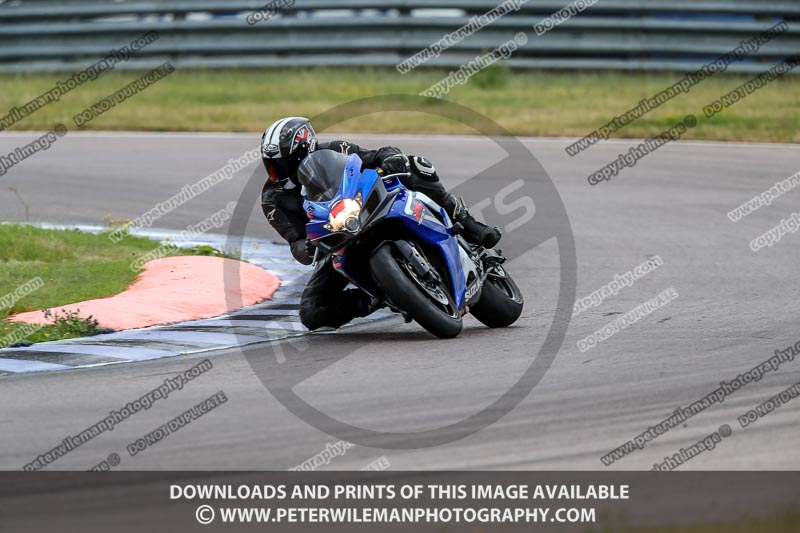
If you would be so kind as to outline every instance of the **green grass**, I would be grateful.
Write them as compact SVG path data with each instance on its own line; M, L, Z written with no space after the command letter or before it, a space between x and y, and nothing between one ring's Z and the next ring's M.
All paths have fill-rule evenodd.
M291 114L311 117L334 106L356 99L383 94L417 94L444 78L446 71L421 69L402 75L392 69L229 70L212 71L180 70L91 122L88 127L101 130L206 131L233 131L258 132L276 118ZM514 71L494 66L454 89L445 98L488 115L516 135L581 136L677 81L682 75L673 73L646 73ZM615 134L620 137L648 137L659 133L690 112L698 116L700 123L683 138L785 142L800 142L800 76L786 76L764 87L710 120L702 117L702 107L753 77L749 75L718 74L697 84L689 93L679 96ZM84 85L11 127L17 130L45 130L60 122L73 129L72 116L138 77L138 72L112 72ZM463 125L418 112L381 114L370 120L360 119L346 121L330 131L380 133L476 133ZM68 76L64 74L0 74L0 112L25 103Z
M0 298L14 292L17 288L35 278L41 278L43 285L9 307L0 309L0 345L5 344L2 339L24 326L4 320L11 314L59 306L118 294L130 285L139 274L131 269L131 262L140 255L160 247L160 243L151 239L127 235L117 243L112 242L107 233L97 235L71 230L49 230L23 225L0 224ZM24 338L26 343L75 337L98 332L97 328L91 329L87 316L81 316L82 322L71 316L62 318L57 325L45 327ZM204 251L182 250L169 255L189 255Z

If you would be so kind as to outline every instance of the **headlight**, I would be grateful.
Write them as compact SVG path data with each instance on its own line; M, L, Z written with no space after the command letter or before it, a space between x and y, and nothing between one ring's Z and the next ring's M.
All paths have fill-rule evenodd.
M355 200L347 198L338 202L331 208L329 216L329 222L324 227L330 231L336 232L340 231L357 232L360 228L359 216L361 211L361 205L359 201L361 197L360 191Z
M358 216L352 215L345 220L344 227L347 231L352 232L357 232L360 228L360 222Z

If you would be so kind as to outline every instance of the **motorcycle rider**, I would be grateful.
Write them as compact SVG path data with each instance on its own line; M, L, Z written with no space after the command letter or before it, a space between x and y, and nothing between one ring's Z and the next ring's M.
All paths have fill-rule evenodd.
M316 150L332 150L347 155L356 154L362 159L362 169L380 169L387 174L410 173L409 177L401 177L400 181L409 189L424 193L444 208L452 220L464 226L461 235L469 242L493 248L501 238L500 230L478 222L469 214L463 201L447 192L441 183L433 165L424 157L404 155L397 147L388 146L375 150L367 150L355 144L342 140L320 143L309 120L302 117L286 117L271 124L262 136L261 151L268 178L262 190L262 210L269 223L290 245L293 257L300 263L311 264L314 254L314 247L306 237L305 227L309 219L304 210L300 186L297 180L297 171L303 159ZM326 327L338 328L355 318L369 315L381 305L361 289L344 290L349 281L333 269L329 255L319 262L302 294L299 311L301 322L310 330Z

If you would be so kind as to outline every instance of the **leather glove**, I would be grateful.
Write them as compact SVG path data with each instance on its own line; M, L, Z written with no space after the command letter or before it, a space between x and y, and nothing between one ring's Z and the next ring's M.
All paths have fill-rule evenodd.
M312 263L315 252L315 248L309 239L298 239L291 244L291 252L294 258L299 262L306 265L310 265Z
M410 163L408 157L404 154L395 154L384 159L381 165L381 169L383 169L386 174L393 174L410 172Z

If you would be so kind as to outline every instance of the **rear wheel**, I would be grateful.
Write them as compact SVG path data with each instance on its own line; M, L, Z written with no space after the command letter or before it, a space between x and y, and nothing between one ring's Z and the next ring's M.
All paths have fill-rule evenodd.
M429 332L441 338L454 338L462 331L462 321L461 316L448 289L441 280L421 279L410 265L399 254L394 254L395 248L388 243L381 246L370 258L370 266L373 277L392 303L407 314Z
M492 269L483 286L480 298L477 304L470 307L470 313L485 325L491 328L507 327L514 323L520 316L523 308L524 302L521 291L506 270L501 265L495 265Z

